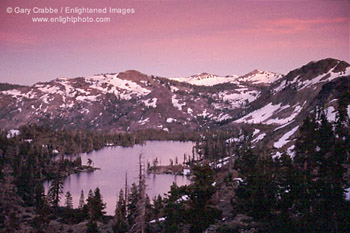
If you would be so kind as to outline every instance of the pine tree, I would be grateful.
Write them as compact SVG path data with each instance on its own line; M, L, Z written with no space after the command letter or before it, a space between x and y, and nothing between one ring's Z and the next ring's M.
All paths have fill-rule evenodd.
M78 208L80 209L84 209L83 208L85 204L85 199L83 190L81 190L81 195L80 196Z
M302 175L302 179L300 183L300 187L298 196L295 202L296 206L295 207L298 212L303 216L308 216L312 211L312 204L313 200L317 197L317 193L315 190L315 185L316 175L315 173L317 165L317 153L319 149L318 140L318 135L317 131L318 125L315 114L310 115L312 116L307 117L304 121L303 125L299 128L299 136L295 144L295 156L294 161L297 167L300 171Z
M106 204L104 202L103 204L102 196L100 192L100 189L97 187L94 192L93 194L91 190L90 189L89 194L87 201L88 211L89 215L89 219L93 221L101 220L105 213L104 209Z
M167 195L167 198L165 198L164 203L164 216L166 216L165 223L164 221L165 232L181 232L183 226L187 221L187 217L188 213L187 209L187 205L186 201L182 201L183 197L187 197L188 191L188 187L186 186L178 187L175 182L170 186L170 190Z
M128 224L130 227L134 225L136 221L137 213L137 206L139 202L139 190L136 184L134 182L131 186L130 190L130 194L128 196L127 213L128 213L127 217L128 221Z
M117 203L115 213L115 221L116 223L114 227L114 232L122 233L128 231L127 217L126 208L126 202L124 198L124 193L122 189L121 189L119 193L119 197Z
M65 204L66 208L71 209L73 209L73 201L71 193L68 191L67 191L65 196L66 200L65 198Z
M128 190L129 190L128 186L128 182L127 173L125 175L125 190L124 188L125 192L125 196L124 199L126 204L125 206L126 212L126 216L128 212L128 199L129 201L128 196Z
M132 198L128 209L130 214L129 217L130 232L144 233L145 231L146 224L145 224L146 202L146 192L145 169L144 165L142 161L142 154L140 154L139 159L139 183L137 187L137 185L133 185L131 191L131 196ZM133 208L134 210L136 212L133 212Z
M54 177L50 186L48 194L49 199L52 206L57 208L59 204L61 196L60 198L60 196L63 192L63 178L60 173L61 172L57 172Z
M97 221L101 221L105 213L104 209L106 205L107 204L103 203L102 196L100 192L100 189L97 187L94 191L93 193L90 189L89 192L87 200L88 218L87 228L87 232L99 232L98 226L96 222Z
M153 199L153 212L154 220L155 218L157 222L158 220L161 216L161 211L164 207L163 200L161 196L159 195Z
M214 223L216 219L220 218L221 212L217 209L212 206L211 199L212 196L215 192L215 187L211 184L213 184L215 180L214 176L214 172L207 163L203 165L197 165L192 168L193 176L192 180L193 184L189 187L189 203L190 207L188 216L190 216L188 220L191 225L190 232L203 232L210 224Z
M297 169L290 156L286 154L282 154L280 158L276 158L274 162L274 169L273 173L274 179L274 185L276 193L274 201L274 205L272 205L270 219L267 221L270 226L271 232L285 232L285 229L287 229L291 232L298 232L297 226L295 219L296 206L300 199L300 194L304 192L304 187L302 184L303 180L303 176L301 172Z
M87 202L90 198L90 200L93 199L94 195L93 191L90 189L88 193L88 197Z
M269 156L263 156L257 159L253 167L248 168L247 164L241 162L242 169L239 171L246 171L240 174L244 181L240 184L236 191L237 203L237 208L243 211L249 215L257 220L262 221L266 221L271 218L271 212L273 211L276 199L276 185L274 177L274 164L272 158ZM249 165L252 161L249 159L244 159L245 156L250 156L253 151L249 151L249 153L243 155L242 161L247 161Z
M102 219L103 216L106 212L103 210L106 208L106 204L104 203L103 202L102 196L100 192L100 189L97 187L94 192L94 197L96 201L95 205L96 215L99 218L97 219Z
M139 232L144 233L145 231L145 223L146 203L146 188L145 171L145 167L142 161L142 154L140 154L139 157L139 193L138 212L138 216L136 220L137 227L137 231L135 232Z

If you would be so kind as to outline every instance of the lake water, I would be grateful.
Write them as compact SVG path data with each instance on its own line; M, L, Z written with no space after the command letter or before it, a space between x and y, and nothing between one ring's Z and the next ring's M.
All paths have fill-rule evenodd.
M106 211L108 215L114 215L117 199L120 189L124 189L125 183L125 176L127 173L129 188L132 183L138 183L139 155L141 154L146 165L148 160L152 165L152 161L158 157L159 165L169 165L171 158L174 162L177 156L178 162L182 164L185 153L187 156L192 155L193 142L161 141L147 141L145 145L136 145L132 147L107 147L89 154L81 154L83 164L87 164L89 157L93 162L94 167L98 167L102 169L91 173L86 173L74 174L66 178L64 182L64 193L61 199L61 205L64 205L64 194L68 191L72 194L74 207L78 206L81 191L83 189L86 201L89 190L93 190L99 186L104 202L107 204ZM179 186L191 183L187 177L162 174L158 175L151 174L146 176L147 193L151 199L157 195L167 193L170 189L171 183L176 182ZM48 190L48 183L44 183L45 189Z

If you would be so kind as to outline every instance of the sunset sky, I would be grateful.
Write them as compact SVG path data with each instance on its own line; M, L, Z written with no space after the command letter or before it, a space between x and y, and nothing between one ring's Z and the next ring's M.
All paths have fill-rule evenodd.
M349 49L350 1L296 0L292 1L236 0L158 0L129 0L125 1L109 0L0 0L0 82L27 84L64 77L90 76L98 73L119 72L131 69L138 70L144 73L170 77L190 76L197 73L206 72L222 75L235 74L242 75L257 68L270 71L285 73L310 61L330 57L350 61ZM67 16L63 14L34 14L26 15L6 12L9 7L16 8L51 7L55 8L68 7L110 8L134 8L136 13L127 15L110 14L102 15L83 15L79 17L111 17L111 23L78 23L74 24L48 23L32 23L32 17L50 17Z

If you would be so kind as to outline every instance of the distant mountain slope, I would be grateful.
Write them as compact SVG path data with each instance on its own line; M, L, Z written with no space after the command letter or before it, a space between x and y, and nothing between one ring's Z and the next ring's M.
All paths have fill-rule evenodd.
M150 76L132 70L119 73L114 73L95 75L91 77L65 78L60 78L47 82L38 83L30 87L7 88L0 91L0 124L3 129L13 129L25 124L34 123L50 126L54 128L84 129L114 132L119 131L134 131L146 129L156 129L171 132L185 132L197 130L250 128L254 134L253 138L256 145L262 143L276 148L276 150L287 149L303 119L318 105L325 105L333 118L337 107L337 99L344 93L349 91L350 70L349 65L345 62L334 59L325 59L317 62L312 62L290 72L284 76L279 74L257 70L243 76L218 76L205 73L185 78L165 78Z

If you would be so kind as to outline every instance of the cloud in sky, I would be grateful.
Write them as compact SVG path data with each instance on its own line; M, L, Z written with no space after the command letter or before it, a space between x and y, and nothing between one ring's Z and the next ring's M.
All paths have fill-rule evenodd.
M209 0L197 1L193 0L183 1L120 1L96 0L73 1L69 0L55 1L40 0L34 1L18 0L0 2L0 68L3 72L0 81L5 81L30 84L43 80L50 80L60 76L72 77L104 72L116 72L128 69L137 69L144 73L166 76L186 76L201 72L210 72L220 74L243 74L257 68L284 73L309 61L329 57L333 57L349 61L349 19L350 5L349 1L258 1L227 0L218 2ZM59 7L63 6L78 7L116 7L135 8L135 14L122 16L118 15L111 16L112 23L70 24L44 24L32 23L31 16L7 14L5 10L8 6L35 7Z

